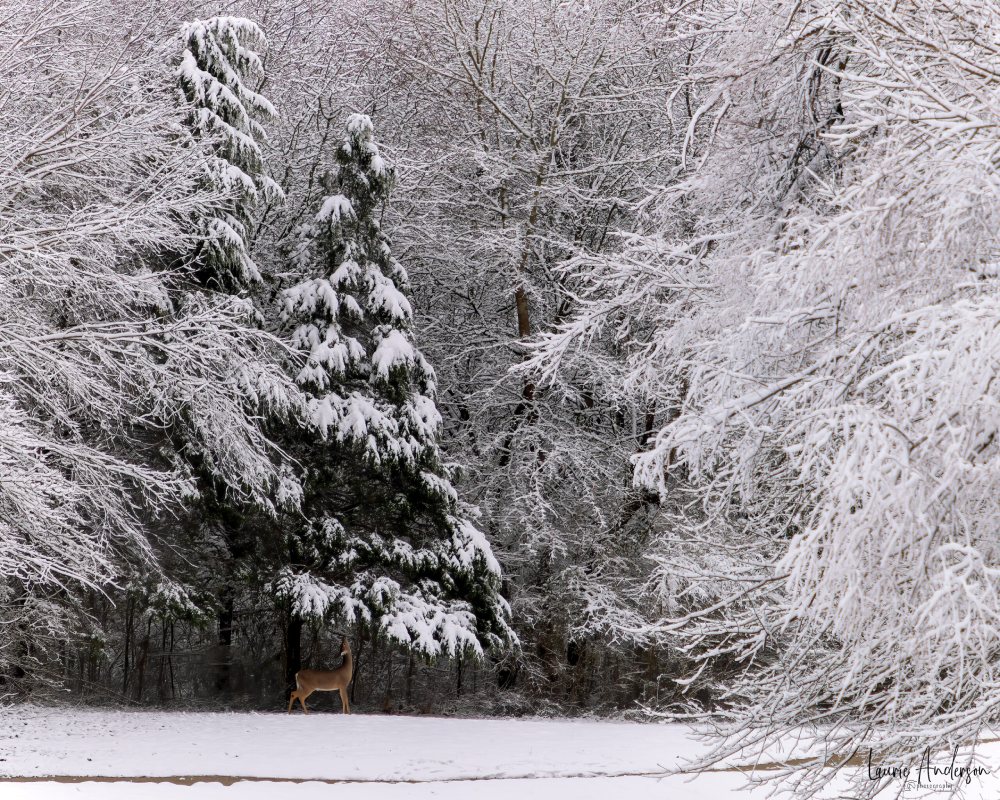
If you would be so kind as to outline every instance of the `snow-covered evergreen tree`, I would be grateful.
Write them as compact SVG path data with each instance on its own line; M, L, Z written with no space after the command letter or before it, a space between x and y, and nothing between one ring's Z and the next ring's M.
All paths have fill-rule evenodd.
M210 155L206 162L206 181L224 200L208 215L201 219L203 248L198 255L196 275L201 283L210 288L236 293L261 279L249 251L253 209L262 200L282 198L282 190L265 172L260 143L266 140L266 134L258 119L273 118L277 113L270 101L249 85L263 78L263 65L255 48L265 43L264 33L253 21L240 17L220 16L188 23L182 28L185 46L177 73L179 84L190 111L187 121L193 136L209 149Z
M220 196L204 183L201 153L176 136L182 122L160 49L136 36L122 43L121 4L104 0L68 10L49 3L5 5L0 42L6 65L0 100L5 110L0 131L0 369L0 682L29 671L84 628L100 635L81 598L115 591L137 570L157 582L156 555L173 545L177 509L191 495L191 466L161 449L165 428L181 421L199 434L200 456L226 485L238 485L247 497L267 497L277 480L270 441L259 425L264 402L275 408L298 392L273 355L280 343L255 325L250 301L214 293L177 291L170 272L161 271L162 253L193 253L198 233L185 221L203 218ZM122 659L127 684L128 658Z
M310 396L312 422L322 441L319 459L312 441L305 507L313 522L292 544L294 565L283 572L277 584L300 616L332 615L361 622L394 640L425 654L481 652L482 647L510 641L507 603L499 596L499 567L484 536L472 521L475 511L460 503L437 443L440 416L436 407L434 372L413 342L406 271L391 255L389 241L378 221L395 176L380 154L369 117L355 113L348 119L346 137L337 152L338 172L313 222L305 226L293 262L306 278L283 294L283 318L292 330L293 344L309 356L297 379Z
M205 151L206 185L220 200L199 221L200 244L190 266L203 291L240 295L262 279L250 254L255 218L262 202L281 199L284 193L266 173L261 145L267 138L260 121L277 118L273 105L250 85L264 82L263 62L255 49L265 45L265 35L253 21L239 17L215 17L183 25L185 48L176 73L188 111L187 122L196 145ZM226 481L204 443L213 433L199 425L199 415L183 416L171 429L172 446L193 469L198 479L198 504L191 509L191 526L196 533L185 543L193 562L211 561L214 568L195 581L203 597L212 596L218 631L214 684L225 697L231 689L230 671L233 618L245 562L260 547L261 527L252 523L261 515L274 516L274 500L281 504L281 480L271 481L268 496L250 496L242 487ZM283 410L265 402L256 406L262 417L286 416ZM281 455L273 451L264 471L276 475ZM250 299L244 298L253 315L260 319Z

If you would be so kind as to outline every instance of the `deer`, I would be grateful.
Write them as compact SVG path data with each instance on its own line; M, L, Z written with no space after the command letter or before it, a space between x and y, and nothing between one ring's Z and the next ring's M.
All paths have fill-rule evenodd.
M291 693L287 713L291 713L295 700L299 700L304 713L309 714L305 701L314 691L339 691L342 703L343 713L350 714L350 706L347 695L347 687L351 683L353 672L353 661L351 649L346 636L342 639L341 652L343 659L341 666L333 670L316 670L308 669L297 672L295 677L296 683L296 690Z

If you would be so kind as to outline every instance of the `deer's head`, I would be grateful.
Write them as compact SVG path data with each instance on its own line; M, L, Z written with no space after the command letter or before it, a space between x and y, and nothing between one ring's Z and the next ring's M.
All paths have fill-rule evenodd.
M347 655L351 653L351 649L347 638L345 636L342 640L341 650L340 651L342 655Z

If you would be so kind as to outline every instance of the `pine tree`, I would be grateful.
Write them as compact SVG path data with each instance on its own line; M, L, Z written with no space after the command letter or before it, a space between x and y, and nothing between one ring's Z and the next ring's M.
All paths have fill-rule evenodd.
M296 269L311 276L284 292L282 315L306 361L296 379L310 395L311 422L321 441L308 443L314 453L306 476L304 509L312 522L291 541L292 563L279 576L277 586L299 616L333 616L356 622L424 655L481 653L484 646L502 646L514 637L508 626L509 608L499 593L499 567L482 532L472 522L476 511L462 504L453 485L454 473L444 462L437 441L441 419L435 403L435 374L413 341L407 273L394 258L378 218L391 190L395 174L380 156L369 117L356 114L349 117L345 139L337 151L338 172L313 222L304 226L294 260Z
M218 199L198 221L200 245L189 261L199 290L174 293L177 304L186 304L212 293L215 302L224 294L243 295L262 278L250 254L254 218L262 201L282 199L284 193L266 173L261 145L267 138L261 121L277 117L271 101L250 87L264 81L263 65L256 49L265 45L265 35L253 21L239 17L214 17L187 23L182 28L184 48L176 74L187 113L185 121L194 144L205 153L204 187ZM262 518L274 513L273 494L278 484L278 452L269 451L270 462L256 465L259 472L272 476L268 495L249 496L240 485L228 481L204 444L212 432L199 425L197 415L185 414L170 429L174 449L197 478L197 503L192 504L189 524L178 539L188 558L179 560L174 578L183 573L185 559L199 565L209 560L213 569L185 575L201 598L213 598L207 604L215 614L219 649L214 653L216 689L226 698L231 688L230 667L235 610L245 561L258 549ZM262 418L281 410L281 403L274 404L258 394L249 375L247 401ZM241 297L251 325L261 321L251 298Z
M196 277L206 287L235 294L260 280L260 274L250 255L249 241L253 208L262 200L283 198L283 191L265 173L260 143L266 141L266 133L257 118L275 118L276 112L269 100L248 85L264 76L262 62L254 47L263 45L266 37L253 21L239 17L213 17L188 23L183 28L185 47L177 73L179 85L190 111L186 122L195 140L207 146L206 183L223 199L211 214L201 219L203 247L198 255Z

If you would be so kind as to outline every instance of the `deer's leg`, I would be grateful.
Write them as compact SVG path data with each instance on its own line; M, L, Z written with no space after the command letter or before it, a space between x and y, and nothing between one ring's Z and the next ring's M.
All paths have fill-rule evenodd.
M292 691L290 695L288 706L288 713L291 713L292 708L294 703L298 696L298 694L296 691Z
M346 714L350 714L350 709L349 700L347 694L347 690L345 686L339 690L341 696L343 712Z
M305 703L305 699L310 695L311 693L306 693L304 697L300 695L299 699L305 714L308 714L308 710Z

